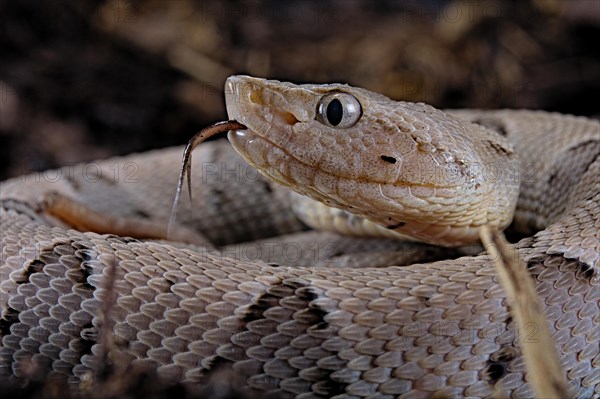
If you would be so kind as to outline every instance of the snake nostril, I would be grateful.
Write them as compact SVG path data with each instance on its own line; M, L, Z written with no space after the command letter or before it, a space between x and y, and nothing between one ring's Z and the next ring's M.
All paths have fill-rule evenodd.
M263 101L260 91L256 90L252 90L250 94L249 98L251 102L259 105L263 105L264 104Z

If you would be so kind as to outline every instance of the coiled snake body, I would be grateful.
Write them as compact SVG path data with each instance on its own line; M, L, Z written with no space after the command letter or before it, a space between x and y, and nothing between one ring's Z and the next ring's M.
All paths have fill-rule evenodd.
M8 180L0 185L2 254L0 265L0 378L26 378L29 364L76 380L101 366L103 310L110 303L111 338L126 360L155 367L165 379L197 381L218 367L232 368L247 387L288 397L387 398L425 398L437 393L453 397L532 397L504 295L487 254L412 265L445 256L442 250L422 243L409 244L390 239L345 238L326 232L305 231L288 207L289 194L270 185L221 140L200 146L194 166L194 210L184 203L178 214L184 232L200 232L221 249L220 254L202 245L130 238L75 230L43 208L49 194L73 200L102 215L165 226L176 184L181 149L167 149ZM249 128L229 134L234 147L264 174L306 195L355 214L330 209L324 216L312 216L319 206L293 195L292 202L310 225L327 225L331 230L372 231L386 236L401 234L450 247L472 242L482 224L506 228L516 207L512 230L523 233L539 231L515 244L534 278L573 396L586 398L600 395L600 230L600 126L596 120L534 111L455 111L446 113L421 104L398 103L371 92L342 85L299 85L235 76L226 85L228 113ZM536 326L531 326L530 341L535 344ZM457 197L459 190L468 194L465 200ZM361 221L362 216L381 226Z

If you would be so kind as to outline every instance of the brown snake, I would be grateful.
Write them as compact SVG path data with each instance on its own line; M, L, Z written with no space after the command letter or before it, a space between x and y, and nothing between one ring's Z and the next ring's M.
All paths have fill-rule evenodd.
M289 193L275 188L239 158L224 141L201 145L193 169L194 211L182 201L178 241L198 242L198 232L220 248L220 253L199 244L132 239L115 235L76 231L47 211L62 200L94 210L99 225L123 231L113 220L136 221L150 237L157 226L165 226L176 185L181 149L167 149L12 179L1 184L0 379L26 377L30 365L77 380L100 366L102 313L109 301L112 338L125 360L154 367L165 379L196 381L217 368L233 369L247 387L288 397L385 398L425 398L435 394L450 397L533 397L512 322L490 258L485 254L413 265L449 255L447 251L422 243L407 244L393 239L345 238L326 232L306 231L289 209ZM517 203L511 230L521 234L537 232L515 244L534 279L573 397L587 398L600 396L600 123L586 118L532 111L440 111L425 105L392 101L380 95L344 85L297 85L232 76L225 87L229 115L249 128L228 134L235 148L267 175L307 195L356 214L333 210L292 195L292 203L307 223L355 233L367 231L393 236L397 232L449 247L474 241L479 225L508 226ZM535 345L536 325L529 327L531 344ZM466 200L456 196L459 190L470 193ZM385 226L377 228L359 215ZM457 255L464 249L448 249Z

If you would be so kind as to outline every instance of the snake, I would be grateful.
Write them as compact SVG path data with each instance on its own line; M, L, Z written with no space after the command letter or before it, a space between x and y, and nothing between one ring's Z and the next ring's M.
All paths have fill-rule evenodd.
M32 368L76 384L102 368L108 339L124 363L153 368L164 381L200 382L216 370L230 370L244 390L285 398L371 398L488 397L525 398L534 396L505 295L496 277L492 259L476 244L481 226L506 229L535 286L573 398L600 397L600 124L594 119L532 110L440 110L425 104L396 101L367 90L343 84L298 84L234 75L225 84L227 113L237 124L225 140L213 140L198 147L193 165L192 205L183 200L177 212L176 237L152 233L166 228L177 182L182 150L178 147L151 151L17 177L0 183L1 258L0 263L0 379L21 381L30 377ZM97 222L93 227L60 216L61 203L77 215L92 212ZM537 326L529 325L524 340L535 346Z

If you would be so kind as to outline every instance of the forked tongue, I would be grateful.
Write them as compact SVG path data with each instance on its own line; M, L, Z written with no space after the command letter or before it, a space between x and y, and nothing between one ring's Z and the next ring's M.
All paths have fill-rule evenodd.
M194 135L189 141L184 151L178 184L172 209L170 214L167 231L167 238L171 236L172 229L176 218L176 214L180 199L184 180L187 176L188 195L189 193L190 205L192 202L191 179L191 173L192 153L195 148L207 139L217 134L227 132L231 130L246 129L246 126L243 125L234 120L230 120L215 123L206 127Z

